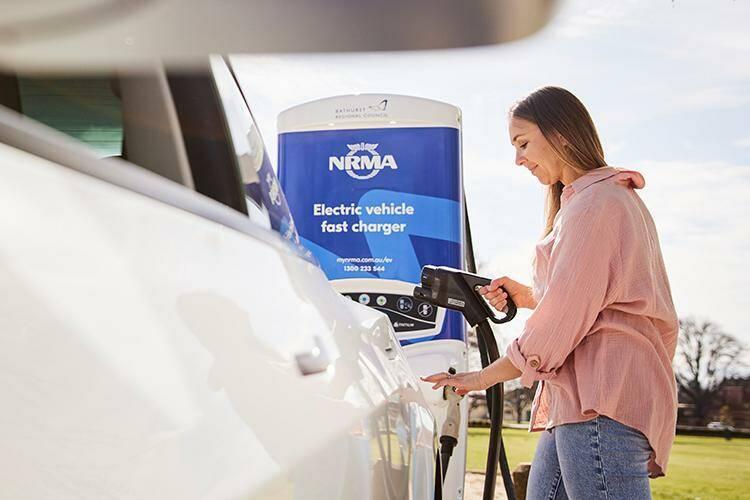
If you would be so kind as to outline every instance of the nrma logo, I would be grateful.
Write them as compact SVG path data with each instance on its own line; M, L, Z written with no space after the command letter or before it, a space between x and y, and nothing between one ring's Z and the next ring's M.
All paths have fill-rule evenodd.
M382 155L376 150L379 144L373 144L361 142L356 144L346 144L350 151L344 156L333 156L329 157L329 171L336 169L340 171L344 171L353 178L362 180L372 178L385 168L398 169L398 166L393 155Z

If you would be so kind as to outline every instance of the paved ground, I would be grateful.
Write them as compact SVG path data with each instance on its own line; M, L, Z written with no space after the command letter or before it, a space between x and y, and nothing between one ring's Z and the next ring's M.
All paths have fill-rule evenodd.
M485 478L484 474L468 472L465 477L465 491L464 500L482 500L482 496ZM495 500L504 500L507 498L505 492L501 476L498 475L495 492Z

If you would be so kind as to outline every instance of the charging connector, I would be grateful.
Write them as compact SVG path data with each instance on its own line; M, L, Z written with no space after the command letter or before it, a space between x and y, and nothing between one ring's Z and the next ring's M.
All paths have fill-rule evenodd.
M442 398L448 401L447 413L441 429L440 444L440 449L442 469L442 474L445 478L452 452L458 443L461 415L460 404L463 397L457 394L454 387L445 385ZM452 367L448 370L451 375L456 373L456 369Z
M420 286L415 287L413 293L414 297L438 306L462 312L470 326L475 327L480 323L488 320L498 324L506 323L515 317L517 310L515 303L508 297L507 308L504 317L498 318L480 293L482 287L490 284L491 280L465 271L443 266L424 266L421 273Z

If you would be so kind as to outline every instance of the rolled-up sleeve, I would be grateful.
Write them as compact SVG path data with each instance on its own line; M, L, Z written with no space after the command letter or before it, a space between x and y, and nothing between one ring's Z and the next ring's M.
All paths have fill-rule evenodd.
M527 321L522 334L507 347L506 355L521 373L521 384L530 388L534 381L551 379L573 350L590 331L598 315L605 306L616 285L619 265L618 233L616 219L600 207L595 210L571 206L559 221L560 225L551 250L546 277L546 286L537 306Z

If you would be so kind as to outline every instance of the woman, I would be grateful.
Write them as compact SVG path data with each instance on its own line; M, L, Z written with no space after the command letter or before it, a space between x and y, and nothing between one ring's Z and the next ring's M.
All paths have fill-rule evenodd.
M676 425L676 386L671 364L677 343L678 325L654 223L635 190L645 185L641 174L606 166L600 141L588 111L574 95L562 88L544 87L532 93L511 107L509 129L511 142L516 150L516 164L524 167L548 188L545 235L536 246L533 288L503 276L481 290L492 306L503 311L509 294L519 308L533 309L521 335L507 348L506 355L480 371L457 374L438 373L423 379L434 384L434 389L453 385L460 395L519 377L526 388L540 380L532 408L531 431L546 430L540 438L530 473L527 499L650 499L649 478L664 475Z

